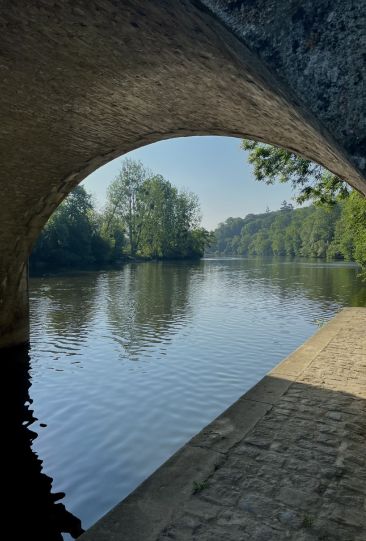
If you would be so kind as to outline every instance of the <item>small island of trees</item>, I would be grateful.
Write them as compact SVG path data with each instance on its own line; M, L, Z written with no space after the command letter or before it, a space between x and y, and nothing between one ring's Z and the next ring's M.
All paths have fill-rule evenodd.
M119 264L127 260L148 259L193 259L202 257L206 245L210 239L210 233L200 226L201 219L199 202L197 196L187 191L180 191L161 175L152 174L141 162L125 159L118 175L108 188L107 203L103 211L98 211L90 194L81 186L76 187L55 212L44 228L35 246L30 259L30 269L33 273L71 268L85 269Z

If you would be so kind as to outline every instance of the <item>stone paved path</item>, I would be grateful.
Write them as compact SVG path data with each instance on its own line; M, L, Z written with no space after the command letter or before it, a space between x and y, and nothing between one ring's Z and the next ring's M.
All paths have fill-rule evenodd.
M366 541L366 309L346 309L307 343L275 369L256 387L182 449L172 461L163 466L129 498L82 538L94 540L223 541L275 541L280 540L313 541Z

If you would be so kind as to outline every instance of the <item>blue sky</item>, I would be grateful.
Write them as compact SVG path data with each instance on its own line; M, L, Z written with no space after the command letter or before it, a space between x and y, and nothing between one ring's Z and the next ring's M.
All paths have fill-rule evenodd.
M203 226L211 230L230 216L243 218L246 214L265 212L267 205L272 210L277 210L284 199L290 202L293 194L290 187L286 185L267 186L254 180L245 152L240 149L240 139L225 137L205 136L180 138L163 141L138 149L110 162L87 177L83 183L86 189L94 195L100 206L104 204L108 185L117 174L122 160L127 157L141 161L154 172L161 174L179 188L185 188L197 194L201 204Z

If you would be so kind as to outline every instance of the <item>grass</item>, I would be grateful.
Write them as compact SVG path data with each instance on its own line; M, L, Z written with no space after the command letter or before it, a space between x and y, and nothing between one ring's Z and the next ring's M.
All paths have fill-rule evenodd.
M314 518L309 515L305 515L303 521L302 526L305 528L311 528L314 522Z
M328 321L323 318L321 319L315 319L314 322L319 328L323 327L327 322Z
M201 492L208 487L208 482L206 481L201 482L193 481L193 485L192 492L194 494L200 493Z

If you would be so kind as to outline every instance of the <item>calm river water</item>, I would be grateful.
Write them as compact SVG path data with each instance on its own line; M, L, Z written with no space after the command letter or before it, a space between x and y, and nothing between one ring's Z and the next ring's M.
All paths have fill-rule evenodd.
M18 474L23 500L32 501L32 521L40 539L44 536L50 541L62 539L60 531L70 531L75 537L80 531L77 516L85 529L127 495L177 449L259 380L269 370L317 330L319 323L330 318L343 306L366 306L366 288L357 276L357 269L351 265L305 260L207 259L196 263L151 263L129 264L119 270L31 280L31 346L29 356L29 382L24 368L24 387L17 397L15 427L16 443L9 453L25 466ZM19 372L11 374L19 383Z

